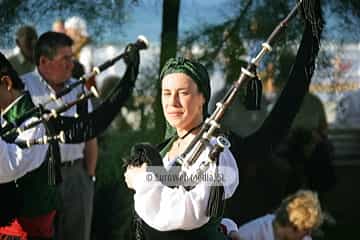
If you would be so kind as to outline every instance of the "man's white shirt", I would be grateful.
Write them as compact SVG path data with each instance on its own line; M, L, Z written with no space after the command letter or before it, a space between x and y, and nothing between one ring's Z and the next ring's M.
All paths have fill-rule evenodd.
M51 94L55 94L55 91L51 87L42 77L36 69L34 72L29 73L22 76L23 81L25 85L25 89L30 92L31 97L35 105L43 104L49 100ZM79 144L60 144L61 161L64 162L79 159L84 157L84 142ZM62 97L55 101L51 101L50 103L46 104L45 109L55 109L60 107L64 105L64 103L68 103L77 99L78 99L78 95L83 93L83 88L80 84L70 92ZM75 106L60 115L66 116L70 116L74 117L76 113L76 108ZM65 83L70 84L76 81L75 79L71 79ZM93 110L91 104L89 104L89 111Z

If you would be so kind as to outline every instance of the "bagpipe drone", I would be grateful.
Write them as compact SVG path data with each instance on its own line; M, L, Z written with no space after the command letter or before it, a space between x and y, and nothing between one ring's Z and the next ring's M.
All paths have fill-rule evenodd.
M51 121L54 135L48 136L44 136L38 139L31 139L24 141L16 141L15 143L22 147L30 147L35 144L46 144L52 141L59 141L62 143L78 143L86 141L97 136L105 130L116 116L125 102L129 97L134 86L139 70L140 59L139 52L140 50L148 48L148 42L145 37L140 36L136 42L127 45L123 53L94 68L92 72L83 76L76 82L66 87L58 93L50 96L48 100L23 114L16 123L5 125L0 131L0 136L4 138L8 137L12 138L22 132L37 126L39 124ZM94 86L89 86L89 92L81 95L75 100L57 108L48 110L44 108L49 102L54 101L63 96L79 85L86 84L88 80L94 77L111 66L120 59L124 59L126 65L126 69L122 78L94 111L71 117L60 115L72 107L82 103L93 97L100 97ZM31 116L35 116L39 119L27 125L19 126L18 122L22 122Z
M234 81L231 87L222 99L216 104L216 108L212 114L205 120L198 133L181 155L177 157L176 161L181 165L183 169L188 169L194 164L206 147L210 147L210 151L208 161L203 163L198 170L198 174L202 174L207 170L210 163L217 160L218 156L223 149L231 146L230 141L224 136L218 135L218 131L221 127L220 123L226 111L229 107L234 99L239 89L245 86L250 82L258 79L256 70L264 56L272 50L272 46L275 42L276 38L288 25L291 19L295 17L297 12L300 12L304 21L304 29L302 39L297 54L295 62L290 72L288 81L304 81L304 79L311 79L315 68L315 62L320 46L320 39L324 23L322 16L320 2L319 0L300 0L297 3L286 17L278 24L264 43L262 43L262 49L258 52L256 56L251 59L246 68L242 68L238 80ZM143 154L149 151L147 149L141 150L141 145L134 149L141 158L149 160L149 157L144 157ZM215 136L218 142L214 145L210 145L210 139ZM133 157L134 165L140 165L139 160Z

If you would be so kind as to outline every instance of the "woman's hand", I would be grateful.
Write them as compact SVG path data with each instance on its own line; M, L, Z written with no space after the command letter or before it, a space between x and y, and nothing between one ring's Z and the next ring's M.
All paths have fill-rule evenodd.
M132 166L130 165L128 166L124 175L125 177L125 181L127 185L128 188L131 189L135 190L134 188L134 184L137 178L141 175L145 173L147 168L147 163L144 163L140 166Z

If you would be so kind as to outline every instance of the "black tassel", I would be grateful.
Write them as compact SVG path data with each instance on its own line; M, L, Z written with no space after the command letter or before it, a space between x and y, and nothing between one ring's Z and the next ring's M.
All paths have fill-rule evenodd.
M47 151L48 177L48 184L51 185L56 185L60 183L61 183L62 179L61 174L61 159L59 143L56 141L51 141L49 144L48 153ZM48 121L44 123L44 126L46 130L46 134L49 136L53 136L57 134L57 133L54 129L52 121Z
M49 144L48 157L48 184L51 185L56 185L60 183L61 183L62 179L61 175L61 171L60 151L58 142L54 142Z
M221 186L211 186L210 188L210 192L208 204L206 212L206 216L213 217L218 217L222 215L223 214L224 206L224 188Z
M261 105L262 91L262 82L256 77L250 80L247 85L245 99L245 106L247 110L260 110Z

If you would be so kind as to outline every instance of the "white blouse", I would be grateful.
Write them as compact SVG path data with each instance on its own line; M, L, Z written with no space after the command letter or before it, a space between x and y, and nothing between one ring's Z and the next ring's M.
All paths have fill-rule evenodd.
M180 229L183 230L189 230L199 228L208 222L210 218L206 216L206 212L210 191L210 184L206 181L201 181L192 189L188 191L182 186L171 188L156 180L154 172L147 172L137 178L134 184L134 189L136 192L134 196L135 210L140 217L150 226L155 229L161 231L167 231ZM232 154L227 148L220 155L218 168L220 175L226 175L223 182L225 194L225 199L230 198L235 191L239 181L238 170L236 162ZM201 161L206 160L210 149L207 147L201 154L197 161L192 167L197 168ZM213 176L217 167L215 163L212 163L205 173ZM165 168L169 167L169 164L174 164L174 161L169 161L166 154L163 160ZM215 138L210 142L214 145ZM190 169L192 172L194 169Z
M55 92L52 88L42 77L36 69L34 72L29 73L22 76L23 81L25 85L25 89L29 92L33 101L35 105L43 104L49 100L50 94L55 94ZM83 158L84 154L84 143L74 144L65 144L59 143L60 147L61 159L62 162L70 161L78 159ZM72 90L72 91L55 101L51 102L44 107L47 109L55 109L60 107L64 105L64 103L68 103L77 99L79 94L83 93L83 88L80 86L78 86ZM73 117L76 113L76 107L72 107L65 112L60 115L67 116L71 116ZM78 80L74 79L70 79L66 84L70 84ZM88 109L91 113L92 109L92 106L90 103Z

